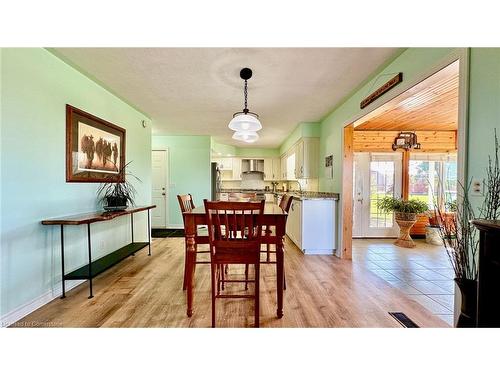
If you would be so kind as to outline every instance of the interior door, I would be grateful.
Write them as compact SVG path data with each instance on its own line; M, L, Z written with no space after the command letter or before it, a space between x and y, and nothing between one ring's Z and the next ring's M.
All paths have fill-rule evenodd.
M167 226L168 193L167 186L167 174L168 158L166 150L152 150L152 203L157 206L152 211L151 224L153 228L166 228Z
M356 153L354 159L354 180L353 223L353 237L395 237L398 233L398 228L392 213L384 213L379 210L377 206L377 202L386 196L390 196L401 197L402 175L401 176L402 156L398 151L393 153Z

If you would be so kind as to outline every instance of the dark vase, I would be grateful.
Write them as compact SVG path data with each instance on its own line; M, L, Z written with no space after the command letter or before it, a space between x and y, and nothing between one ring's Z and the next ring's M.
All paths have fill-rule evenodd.
M126 197L116 196L107 196L106 199L106 204L107 202L105 209L110 210L125 209L127 206L127 199Z
M476 327L477 319L477 280L461 279L455 278L455 281L459 288L461 293L461 311L458 320L457 324L457 328L467 328Z

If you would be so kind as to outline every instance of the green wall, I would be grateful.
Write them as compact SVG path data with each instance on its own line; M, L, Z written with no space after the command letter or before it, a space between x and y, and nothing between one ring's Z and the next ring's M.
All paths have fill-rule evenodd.
M210 136L152 136L152 150L159 150L168 149L169 159L168 172L170 188L169 188L168 211L168 227L183 227L183 222L176 196L179 194L184 194L191 193L196 206L202 205L204 198L211 199L211 178L210 173L211 151L211 141Z
M212 153L217 156L225 156L248 157L280 157L279 148L251 148L239 147L228 145L218 143L212 140Z
M18 314L41 301L47 302L59 294L61 273L60 258L60 232L58 227L41 226L40 221L46 218L94 211L100 207L96 199L97 183L65 183L65 105L68 103L125 128L127 133L126 159L133 162L130 168L143 182L134 184L138 192L136 199L137 205L148 204L151 200L151 127L143 128L141 123L146 117L44 49L27 48L23 49L2 49L1 54L1 201L1 300L0 313L4 318L8 314ZM124 217L109 222L92 224L94 255L98 257L131 241L128 219ZM83 225L65 229L66 259L66 270L70 271L86 263L87 245L86 229ZM146 214L137 214L135 235L137 240L147 240Z
M468 159L468 174L469 178L476 178L482 180L486 175L485 170L488 163L488 156L493 156L494 148L494 128L497 129L498 136L500 139L500 48L472 48L470 56L469 103ZM471 200L476 207L483 201L481 197L471 197Z

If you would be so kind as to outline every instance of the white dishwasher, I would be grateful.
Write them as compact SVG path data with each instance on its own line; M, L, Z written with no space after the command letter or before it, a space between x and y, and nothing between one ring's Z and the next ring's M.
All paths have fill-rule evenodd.
M289 238L306 254L333 254L336 248L336 200L330 199L305 199L301 200L293 199L287 221L286 232Z

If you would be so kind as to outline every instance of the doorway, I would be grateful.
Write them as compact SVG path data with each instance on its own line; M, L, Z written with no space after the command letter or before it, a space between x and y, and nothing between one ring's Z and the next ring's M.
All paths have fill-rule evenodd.
M433 228L429 226L435 204L445 209L456 205L457 195L457 184L464 181L465 175L466 128L464 83L461 58L443 66L427 77L348 125L344 129L343 210L343 249L345 254L352 254L353 261L380 277L445 321L453 326L455 306L454 283L454 272L441 241L432 242ZM417 199L426 203L430 211L419 216L411 232L416 248L402 248L394 245L394 240L387 238L397 236L397 226L392 215L381 215L376 209L377 200L387 195L405 199ZM402 132L413 133L421 147L401 149L391 147ZM352 215L346 214L351 209ZM352 178L347 177L352 172Z
M401 159L402 161L401 153L382 153L358 152L354 154L354 181L353 222L353 238L397 237L398 232L398 228L392 213L385 213L380 211L377 204L379 200L386 196L396 197L401 196Z
M168 188L167 190L168 182L168 150L152 150L152 203L157 207L153 209L151 218L152 228L159 229L163 229L167 228L168 222Z

